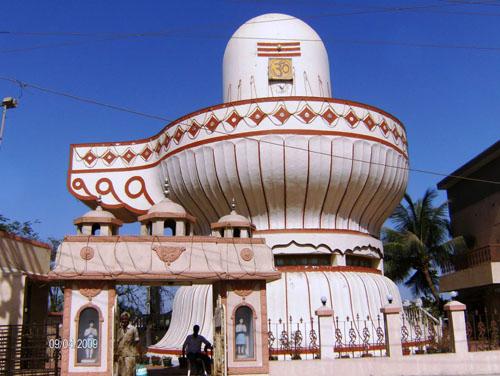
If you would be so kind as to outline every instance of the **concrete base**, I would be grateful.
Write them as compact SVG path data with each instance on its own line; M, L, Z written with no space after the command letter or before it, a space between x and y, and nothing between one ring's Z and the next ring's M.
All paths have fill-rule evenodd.
M413 355L395 359L386 357L372 358L321 360L281 361L270 361L270 376L302 376L306 375L323 376L340 375L379 376L420 375L424 376L439 375L493 375L500 374L500 351L487 351L462 354L443 354Z

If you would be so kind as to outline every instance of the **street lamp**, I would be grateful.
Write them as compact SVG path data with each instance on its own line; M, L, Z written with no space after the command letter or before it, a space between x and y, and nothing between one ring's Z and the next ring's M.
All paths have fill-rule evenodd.
M392 294L388 293L387 296L386 296L389 303L390 304L392 304L393 300L393 298Z
M16 108L18 104L17 100L15 98L11 97L5 97L2 101L3 112L2 113L2 117L0 129L0 145L3 140L3 134L5 125L6 115L8 109Z

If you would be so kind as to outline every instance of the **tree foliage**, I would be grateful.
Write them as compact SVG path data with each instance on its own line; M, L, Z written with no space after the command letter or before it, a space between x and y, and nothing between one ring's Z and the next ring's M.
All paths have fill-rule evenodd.
M33 240L39 240L39 234L33 229L33 225L39 223L39 220L21 222L16 220L11 220L0 213L0 230L19 236Z
M403 202L398 206L390 217L394 225L394 229L384 228L382 235L382 239L384 243L384 269L387 276L397 282L403 283L412 290L414 295L422 295L427 298L432 297L436 303L440 303L439 288L439 275L440 269L458 249L464 248L465 244L462 238L451 239L447 202L434 206L433 202L437 196L437 192L432 189L428 189L422 198L415 201L406 193Z

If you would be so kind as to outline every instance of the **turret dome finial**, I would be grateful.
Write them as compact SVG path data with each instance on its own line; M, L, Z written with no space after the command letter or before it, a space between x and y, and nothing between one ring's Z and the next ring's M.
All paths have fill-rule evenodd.
M231 203L231 209L234 213L236 210L236 201L234 197L233 196Z

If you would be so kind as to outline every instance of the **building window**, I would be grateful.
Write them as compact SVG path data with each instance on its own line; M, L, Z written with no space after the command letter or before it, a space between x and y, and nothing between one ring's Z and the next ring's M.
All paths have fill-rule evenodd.
M93 224L92 227L91 231L91 235L98 236L99 236L101 232L101 228L100 224Z
M176 234L175 230L176 228L176 222L173 220L166 220L164 223L164 236L175 236Z
M331 254L298 254L300 255L293 254L288 254L284 255L274 255L275 264L277 267L284 266L327 266L331 265Z
M349 266L373 268L374 259L369 257L358 256L350 255L346 255L346 265Z

